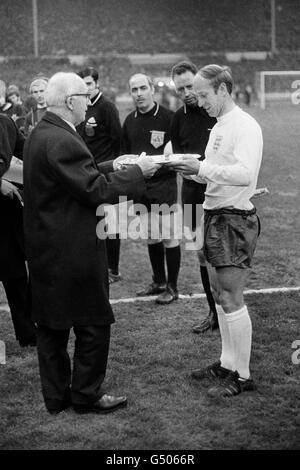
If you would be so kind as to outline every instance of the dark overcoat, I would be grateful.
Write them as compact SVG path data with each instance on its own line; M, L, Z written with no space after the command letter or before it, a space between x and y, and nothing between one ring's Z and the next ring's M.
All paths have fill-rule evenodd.
M15 197L12 199L0 193L0 215L1 219L0 234L0 280L12 279L24 276L25 266L24 241L23 230L23 209L19 200ZM0 114L0 179L8 169L13 155L22 160L22 154L24 138L17 128L13 120L4 114Z
M47 112L26 141L24 149L24 211L25 245L31 279L33 300L33 320L39 324L45 325L51 328L66 329L76 325L105 325L114 322L113 314L109 302L107 264L105 241L96 237L96 207L102 203L117 203L119 195L127 195L129 199L144 193L146 188L142 172L138 166L134 165L127 170L113 172L112 162L104 163L99 170L88 148L77 132L56 114Z

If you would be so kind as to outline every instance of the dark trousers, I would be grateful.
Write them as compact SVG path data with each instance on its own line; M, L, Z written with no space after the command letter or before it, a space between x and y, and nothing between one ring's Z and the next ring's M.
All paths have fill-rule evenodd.
M60 408L71 402L77 405L85 405L95 403L103 394L101 389L105 376L108 356L110 337L110 325L100 326L77 326L73 327L75 335L75 345L73 361L73 374L71 371L71 361L67 349L70 331L70 329L62 330L52 329L38 324L37 339L37 348L43 396L47 409L51 410Z
M34 340L36 333L36 329L34 324L31 319L31 298L29 284L27 274L19 278L2 280L11 314L11 316L14 327L16 339L22 343L26 343ZM25 264L24 269L25 271Z

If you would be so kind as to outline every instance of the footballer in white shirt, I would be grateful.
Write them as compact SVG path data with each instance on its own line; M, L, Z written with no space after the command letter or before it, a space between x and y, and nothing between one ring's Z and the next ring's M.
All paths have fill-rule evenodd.
M205 211L204 226L204 252L209 272L212 290L216 302L222 343L221 357L215 363L192 372L194 378L200 380L208 377L218 379L215 385L208 390L209 395L215 397L225 397L237 395L242 392L255 390L256 386L250 374L250 361L252 338L252 324L244 298L243 293L259 233L259 220L250 198L254 195L262 157L263 143L261 128L255 119L238 107L232 99L233 80L230 68L212 64L199 70L194 79L194 88L200 104L210 116L218 118L211 132L205 152L205 161L199 161L192 156L184 155L179 163L167 163L169 167L185 175L189 175L196 181L207 183L204 206Z

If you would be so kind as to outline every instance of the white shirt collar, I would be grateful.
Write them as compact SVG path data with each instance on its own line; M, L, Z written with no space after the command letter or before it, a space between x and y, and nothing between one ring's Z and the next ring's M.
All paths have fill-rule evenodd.
M217 121L221 121L222 122L226 121L226 120L231 118L231 117L236 111L240 109L239 106L235 105L233 109L230 111L226 113L220 117L217 117Z
M97 96L96 94L96 98L92 103L91 99L90 101L88 105L88 106L92 106L96 104L101 97L102 96L102 92L100 90Z

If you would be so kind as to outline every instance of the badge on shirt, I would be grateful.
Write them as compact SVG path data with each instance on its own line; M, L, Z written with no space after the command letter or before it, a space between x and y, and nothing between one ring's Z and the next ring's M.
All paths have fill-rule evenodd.
M213 145L213 151L216 153L220 147L223 139L223 136L221 135L217 135L215 141Z
M86 121L85 130L87 136L92 137L95 135L95 127L97 127L97 123L94 117L90 117L87 122Z
M164 137L165 133L164 131L156 131L154 130L149 132L151 132L151 141L150 141L152 146L157 149L158 148L163 145L164 141Z

